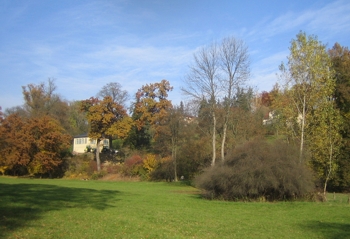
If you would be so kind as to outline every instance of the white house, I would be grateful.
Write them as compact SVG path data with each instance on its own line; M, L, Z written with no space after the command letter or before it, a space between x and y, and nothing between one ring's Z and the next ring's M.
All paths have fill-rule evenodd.
M95 139L91 139L89 138L87 133L80 135L74 137L73 148L73 153L83 153L87 151L87 148L96 149L97 145L97 141ZM103 147L109 147L109 139L103 139L100 144L100 152Z
M268 118L267 119L263 119L263 125L268 125L272 124L275 117L275 113L274 111L270 111L268 114Z

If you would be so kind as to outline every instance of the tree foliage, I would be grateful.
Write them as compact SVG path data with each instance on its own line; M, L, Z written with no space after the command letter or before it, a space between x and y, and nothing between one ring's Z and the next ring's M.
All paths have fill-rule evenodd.
M342 146L340 149L338 160L338 167L336 173L333 178L330 182L330 186L335 190L350 190L350 122L350 52L348 48L336 43L328 52L331 58L332 62L332 67L335 72L335 76L336 84L334 96L336 108L340 110L342 121L342 128L341 132L342 140Z
M146 125L150 125L156 137L164 120L168 113L168 111L172 106L171 101L167 99L169 90L170 91L174 88L170 86L169 81L163 80L158 83L148 84L144 85L136 94L135 112L139 115L135 122L138 129L139 130Z
M44 116L37 118L29 118L31 119L22 118L15 114L13 114L4 119L0 127L0 133L2 136L0 151L0 164L7 166L10 171L14 174L23 174L27 172L33 175L36 174L51 174L55 172L62 163L65 156L70 145L70 136L66 134L64 130L57 121L48 116Z
M318 41L316 36L307 36L305 32L300 32L297 36L297 38L292 40L290 48L290 53L287 66L282 63L280 66L281 74L281 78L285 84L285 89L284 93L287 97L287 101L288 107L281 108L282 114L284 119L288 120L288 125L292 133L299 137L300 149L300 161L303 161L303 155L307 137L310 135L310 126L312 122L312 114L314 109L318 107L319 101L333 95L334 87L333 72L331 68L331 62L324 45Z
M81 108L82 111L86 112L90 128L89 133L89 137L97 140L97 149L99 149L100 141L105 138L112 135L116 135L121 138L125 138L130 130L132 125L132 120L127 114L123 106L114 102L109 95L102 100L92 97L89 99L82 101ZM99 172L101 170L99 154L99 150L96 150L97 168Z
M14 109L15 113L19 113L23 116L32 117L36 117L49 116L60 122L60 124L67 132L71 132L71 126L69 123L69 108L68 103L61 99L59 95L55 93L56 89L55 80L53 79L48 79L47 83L41 83L37 85L33 84L29 84L26 86L22 86L22 89L25 102L23 108L25 112L22 112L21 108Z
M321 103L320 101L314 115L313 123L311 126L311 136L312 140L310 140L309 147L312 154L312 158L310 162L319 179L323 182L323 190L324 196L326 193L328 181L333 178L335 174L338 165L337 160L341 146L342 142L340 131L342 127L342 123L340 114L338 109L335 108L334 101L333 99L323 99Z
M81 109L81 102L79 101L73 101L69 103L68 121L70 126L69 133L73 136L79 135L88 132L88 122L86 116L86 112L82 112Z

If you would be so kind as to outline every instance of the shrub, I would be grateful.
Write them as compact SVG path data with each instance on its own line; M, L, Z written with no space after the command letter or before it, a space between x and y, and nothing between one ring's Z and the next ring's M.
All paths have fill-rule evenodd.
M167 182L171 182L174 178L174 163L171 159L171 157L164 157L166 158L162 158L155 169L150 174L150 179L156 181L161 181L166 180Z
M150 179L150 176L152 172L156 169L159 163L156 158L156 155L152 154L147 154L143 161L143 167L146 171L146 175L144 175L148 178L146 179Z
M102 166L102 168L110 174L114 174L121 173L122 171L122 164L118 163L111 162L109 161L105 161Z
M87 153L85 154L74 155L66 161L64 177L71 178L85 178L83 179L90 177L93 173L93 172L97 170L96 162L94 161L93 160L93 155Z
M299 150L291 145L281 142L268 143L260 140L256 140L247 143L235 149L225 162L216 165L207 169L199 176L195 180L195 185L205 191L204 196L208 198L230 200L266 200L270 201L277 200L288 200L300 198L315 190L311 172L304 164L299 163Z
M146 173L145 169L143 167L143 160L140 155L138 155L136 154L126 159L123 168L123 174L126 176L131 176L129 177L136 176L144 176Z
M106 171L102 170L99 172L95 171L91 176L92 181L93 180L97 180L104 177L104 176L108 174Z

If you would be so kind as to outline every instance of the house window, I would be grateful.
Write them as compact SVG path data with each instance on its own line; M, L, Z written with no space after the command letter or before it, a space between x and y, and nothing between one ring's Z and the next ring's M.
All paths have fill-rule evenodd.
M107 146L108 144L108 139L104 139L103 142L103 144Z
M76 140L76 144L86 144L87 143L87 139L85 138L77 138Z

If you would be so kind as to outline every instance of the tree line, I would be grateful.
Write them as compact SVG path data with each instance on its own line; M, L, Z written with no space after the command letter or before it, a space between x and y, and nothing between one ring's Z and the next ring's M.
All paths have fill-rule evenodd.
M110 138L110 146L119 150L124 156L123 170L153 180L178 180L180 176L187 179L197 178L198 185L215 197L226 195L228 199L274 195L270 198L291 197L304 194L314 183L325 193L327 189L345 191L350 189L349 131L350 91L350 53L348 48L336 44L329 50L314 36L301 32L291 41L290 52L286 62L280 65L279 83L268 92L257 93L248 84L250 73L250 64L248 48L242 40L230 37L201 48L194 55L181 91L190 99L175 106L168 98L168 94L173 88L168 80L142 85L132 99L119 83L113 82L103 86L96 96L80 101L68 102L55 93L56 87L53 79L38 85L31 84L22 87L24 105L7 109L0 114L0 168L3 173L17 175L63 176L69 168L68 162L75 160L70 148L73 136L88 132L90 138L96 139L98 144L105 138ZM95 157L97 171L103 171L106 166L97 149ZM276 154L276 145L287 150L293 157L283 158L281 152ZM298 184L291 183L299 177L306 179ZM237 182L247 182L241 184L250 190L239 189ZM282 175L290 175L283 182L278 179ZM255 184L256 180L262 180L261 185ZM129 100L132 102L128 109L126 104ZM232 185L227 189L219 185ZM246 168L247 161L251 167ZM287 174L288 170L295 172Z

